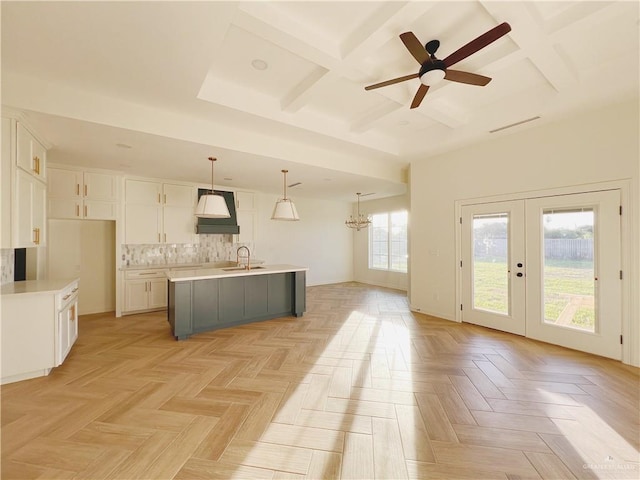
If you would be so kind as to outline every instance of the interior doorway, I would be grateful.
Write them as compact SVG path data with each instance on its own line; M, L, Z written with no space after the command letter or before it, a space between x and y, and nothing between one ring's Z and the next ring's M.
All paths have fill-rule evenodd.
M621 244L620 225L620 190L603 191L464 205L461 210L461 235L462 321L476 324L611 358L621 359L621 292L620 269Z

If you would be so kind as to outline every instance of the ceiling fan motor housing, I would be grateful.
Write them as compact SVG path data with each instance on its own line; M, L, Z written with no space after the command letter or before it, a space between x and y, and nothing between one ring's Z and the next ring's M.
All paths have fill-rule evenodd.
M439 70L446 71L446 67L443 60L436 59L430 59L422 64L421 68L420 68L418 76L421 77L427 72L434 70Z

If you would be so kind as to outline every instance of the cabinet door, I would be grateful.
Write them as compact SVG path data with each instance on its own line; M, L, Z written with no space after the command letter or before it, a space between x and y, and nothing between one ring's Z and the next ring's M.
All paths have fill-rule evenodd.
M11 120L7 118L2 118L2 135L0 144L1 150L1 154L0 163L1 167L0 176L1 185L0 190L0 206L1 210L0 221L0 248L12 248L12 237L11 239L12 227L11 213L12 203L12 161Z
M82 218L82 201L76 198L54 197L48 199L48 218L55 219L77 219Z
M80 198L81 194L83 177L82 172L76 171L51 168L48 173L48 196L53 197Z
M114 202L118 200L117 177L112 175L89 172L84 172L84 183L83 194L85 199Z
M171 206L165 205L163 215L163 227L164 231L163 238L163 243L177 244L194 243L196 219L193 207L187 207Z
M255 209L254 197L255 199L254 193L250 192L240 191L236 191L235 197L236 201L236 208L240 210L251 210Z
M17 128L16 157L16 161L18 166L35 177L44 179L46 174L46 151L44 148L22 124L18 123Z
M31 176L22 170L16 171L14 217L13 231L14 235L13 243L15 248L22 248L35 246L36 235L34 230L32 213L33 195L32 191L34 180Z
M148 280L149 286L149 299L148 308L162 308L167 306L167 278Z
M127 204L159 205L161 204L161 192L162 186L160 183L134 180L126 180L125 187L125 199Z
M97 201L85 199L81 214L87 219L100 220L115 220L117 212L117 203L106 201Z
M78 302L76 301L70 306L69 311L68 319L69 323L68 329L69 333L69 348L70 350L77 339L78 335Z
M46 245L46 208L47 202L46 185L39 181L32 179L33 187L32 185L33 203L32 210L33 228L37 230L36 237L36 245L41 246Z
M237 220L239 228L239 233L236 237L236 243L252 243L255 241L256 219L256 215L255 211L237 210Z
M268 313L268 279L269 275L257 275L253 276L248 276L244 277L245 281L244 292L244 296L245 310L244 314L245 318L254 318L267 315Z
M69 310L65 309L58 314L57 337L56 348L57 346L56 357L56 366L61 365L66 357L70 349L69 332Z
M148 296L149 284L149 280L125 280L125 306L124 310L127 311L145 310L149 308Z
M187 207L195 210L195 204L197 193L196 188L191 186L168 184L163 184L163 205Z
M125 207L125 244L156 244L161 242L160 234L162 225L162 208L158 205L128 204Z

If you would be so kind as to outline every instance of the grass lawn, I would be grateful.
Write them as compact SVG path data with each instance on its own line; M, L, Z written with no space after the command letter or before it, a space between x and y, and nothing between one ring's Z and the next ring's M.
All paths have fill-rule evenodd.
M595 312L593 300L594 292L594 273L591 262L550 261L545 263L544 274L544 288L545 320L552 323L556 323L564 309L573 301L576 306L567 308L567 315L571 315L565 325L582 329L593 330L595 323ZM507 266L505 262L475 261L474 266L474 307L504 314L508 314L508 285Z

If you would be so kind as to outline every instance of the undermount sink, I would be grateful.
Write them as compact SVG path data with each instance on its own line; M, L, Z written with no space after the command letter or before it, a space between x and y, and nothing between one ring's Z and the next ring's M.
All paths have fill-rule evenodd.
M230 268L222 268L222 270L227 271L238 271L247 270L246 267L232 267ZM251 267L249 271L252 270L258 269L262 269L265 267L261 266L253 266L255 267Z

